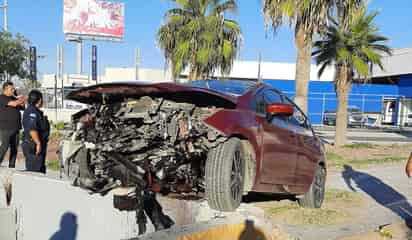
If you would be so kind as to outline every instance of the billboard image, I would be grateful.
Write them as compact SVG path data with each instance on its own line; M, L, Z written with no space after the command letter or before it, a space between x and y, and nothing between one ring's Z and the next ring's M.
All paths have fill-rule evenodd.
M124 35L124 3L100 1L94 0L64 0L63 30L68 39L92 39L103 40L107 39L114 40L121 40Z

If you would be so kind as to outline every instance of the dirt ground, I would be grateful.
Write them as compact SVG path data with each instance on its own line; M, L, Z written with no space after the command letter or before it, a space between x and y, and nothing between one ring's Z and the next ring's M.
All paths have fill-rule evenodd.
M412 238L412 234L408 226L404 223L394 223L394 224L383 226L375 230L371 231L367 233L360 234L355 236L347 237L340 239L341 240L411 240Z

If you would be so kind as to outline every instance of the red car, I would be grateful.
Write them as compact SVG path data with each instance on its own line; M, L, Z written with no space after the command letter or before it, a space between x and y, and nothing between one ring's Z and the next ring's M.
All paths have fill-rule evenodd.
M322 142L315 134L305 114L284 94L265 84L249 84L236 88L236 92L169 83L145 84L135 83L124 83L102 84L81 89L70 94L68 99L88 104L89 108L73 115L73 131L68 139L63 143L62 156L67 173L73 177L76 184L97 193L104 193L114 188L137 189L166 194L195 195L206 198L212 208L223 211L233 211L240 205L243 195L249 192L282 193L295 196L302 206L316 208L320 207L323 201L325 188L326 170L325 154ZM133 195L138 200L140 195Z

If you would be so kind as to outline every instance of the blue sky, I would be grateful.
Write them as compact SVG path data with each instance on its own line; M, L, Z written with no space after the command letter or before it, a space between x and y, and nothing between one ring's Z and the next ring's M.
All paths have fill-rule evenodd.
M156 45L156 32L163 20L164 12L174 5L168 0L124 0L126 7L126 27L125 38L122 43L86 42L85 47L84 67L88 72L91 44L97 44L99 54L99 66L101 70L105 67L123 67L134 66L134 50L137 46L142 50L142 67L155 68L162 68L164 63L161 52ZM74 44L65 42L62 30L62 18L63 0L9 0L9 30L14 33L23 33L37 48L38 54L46 55L45 59L39 61L38 69L40 73L54 73L56 69L56 52L57 44L64 44L65 72L73 73L75 69L75 59L76 49ZM261 9L261 0L238 0L239 9L234 19L238 21L242 29L243 35L243 43L240 53L240 60L256 60L260 50L262 54L263 61L294 62L296 53L293 40L293 31L286 27L282 28L275 36L265 30ZM381 12L377 19L377 24L381 27L382 33L391 39L390 46L395 47L412 47L412 0L370 0L369 9L375 9Z

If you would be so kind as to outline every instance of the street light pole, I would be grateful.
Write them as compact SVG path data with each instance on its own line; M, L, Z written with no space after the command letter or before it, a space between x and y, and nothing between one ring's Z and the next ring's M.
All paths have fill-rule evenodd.
M3 10L3 14L4 20L3 24L4 24L3 28L6 33L8 30L8 16L7 12L8 8L8 0L4 0L4 2L2 6L0 6Z

